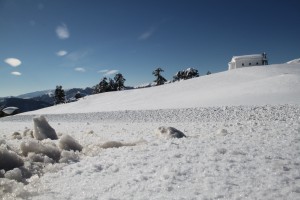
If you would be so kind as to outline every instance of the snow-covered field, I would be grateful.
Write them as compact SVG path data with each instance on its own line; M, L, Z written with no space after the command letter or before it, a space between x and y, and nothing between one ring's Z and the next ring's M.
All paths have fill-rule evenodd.
M95 95L87 97L77 102L53 107L19 115L0 119L0 166L9 161L4 158L9 150L16 153L24 162L24 166L8 171L0 170L0 197L6 199L157 199L300 199L300 63L238 69L157 87ZM33 117L43 114L58 135L58 140L47 139L40 141L30 137L34 126ZM158 134L160 126L173 127L183 132L188 137L178 138L168 138ZM71 141L77 142L83 147L82 151L63 150ZM70 139L67 134L77 141ZM58 151L59 157L54 154Z

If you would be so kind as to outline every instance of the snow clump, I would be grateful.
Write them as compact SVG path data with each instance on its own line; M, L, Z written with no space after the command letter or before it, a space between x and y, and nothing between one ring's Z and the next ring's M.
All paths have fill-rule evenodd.
M57 161L60 159L60 151L54 143L52 143L42 144L37 141L31 140L32 141L23 142L21 143L20 148L24 156L27 156L29 152L33 152L37 154L40 154L45 155L54 160Z
M49 124L44 116L41 116L33 118L34 126L34 130L33 135L37 140L41 140L49 138L53 140L54 140L58 139L57 135L55 131Z
M175 138L182 138L187 136L184 133L173 127L168 127L162 126L160 127L156 130L156 134L161 137L166 139Z
M78 143L75 139L68 135L63 135L60 139L59 143L59 147L63 150L64 150L71 151L69 150L77 151L81 151L83 147Z
M108 141L101 145L101 148L105 149L110 148L117 148L125 146L134 146L137 144L135 143L125 143L114 141Z
M13 169L24 165L24 162L21 157L19 157L16 153L12 151L7 149L6 147L2 146L0 146L0 170L2 169L6 171L11 170Z
M7 171L4 175L5 178L18 181L19 182L23 181L22 180L22 173L20 169L18 168L14 168L13 170Z

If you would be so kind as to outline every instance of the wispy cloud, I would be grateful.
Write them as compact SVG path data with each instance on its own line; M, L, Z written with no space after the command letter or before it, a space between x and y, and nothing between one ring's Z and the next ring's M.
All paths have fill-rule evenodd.
M76 51L69 53L68 54L66 57L69 61L71 61L75 62L86 57L89 53L89 50L84 50L82 51Z
M106 70L99 70L98 73L105 73L109 71L110 70L104 69Z
M56 31L56 33L59 39L68 39L70 36L69 30L68 29L66 25L67 24L63 24L59 26L57 26Z
M16 76L20 76L23 75L19 72L15 71L10 73L13 75Z
M4 62L13 67L17 67L17 66L21 65L22 62L18 59L16 58L8 58L4 60Z
M107 76L115 74L119 72L119 70L109 70L105 69L107 70L101 70L97 72L99 73L103 73L103 76Z
M157 29L158 28L152 27L151 28L147 30L138 37L139 40L146 40L152 36L155 32Z
M85 72L86 71L85 68L79 67L78 67L74 69L75 71L80 72Z
M64 50L59 50L61 51L56 52L56 55L61 57L67 55L68 53L68 52Z

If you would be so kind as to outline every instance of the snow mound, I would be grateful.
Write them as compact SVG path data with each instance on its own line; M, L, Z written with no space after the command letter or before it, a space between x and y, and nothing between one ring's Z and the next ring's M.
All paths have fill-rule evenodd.
M6 147L2 146L0 146L0 170L2 169L6 171L11 170L13 169L24 165L24 162L21 157L19 157L16 153L12 151L7 149Z
M69 150L77 151L81 151L83 147L73 138L69 135L63 135L60 139L59 143L59 147L64 150L71 151Z
M41 154L45 155L54 160L57 161L60 159L60 151L54 143L48 143L44 144L40 143L39 142L34 140L29 140L31 141L23 141L20 146L21 151L24 156L27 156L29 152L33 152L37 154Z
M57 135L55 131L49 124L44 116L41 116L33 118L34 125L34 129L33 136L38 140L43 140L49 138L53 140L54 140L58 139Z
M168 127L162 126L160 127L155 131L158 136L166 139L175 138L181 138L186 137L184 133L180 131L173 127Z

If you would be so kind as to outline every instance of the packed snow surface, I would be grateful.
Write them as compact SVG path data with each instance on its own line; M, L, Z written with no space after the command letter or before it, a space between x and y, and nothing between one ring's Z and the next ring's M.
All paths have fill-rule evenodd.
M245 68L152 88L101 94L87 97L77 102L53 107L37 111L0 119L0 196L4 199L31 199L35 200L60 199L209 199L300 199L300 64L286 64L264 67ZM48 131L56 134L57 138L48 137ZM42 138L35 137L41 133Z

